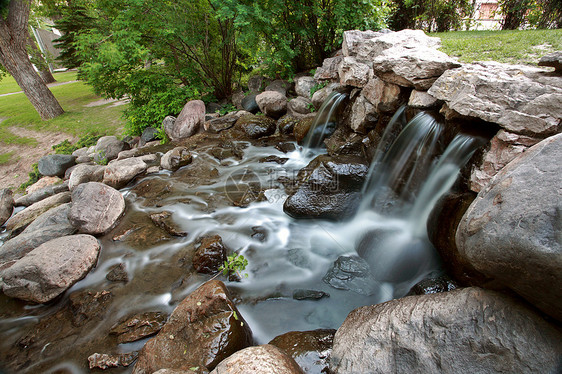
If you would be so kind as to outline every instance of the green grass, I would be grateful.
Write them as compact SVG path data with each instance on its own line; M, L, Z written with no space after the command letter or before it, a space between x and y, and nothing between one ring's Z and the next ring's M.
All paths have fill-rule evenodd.
M0 94L12 93L21 91L21 89L15 81L10 75L8 75L3 77L0 81ZM76 80L77 72L75 71L68 71L64 72L54 73L53 75L58 83L66 82Z
M0 153L0 165L6 164L10 162L12 158L14 152L9 152L7 153Z
M23 93L0 97L0 114L6 119L0 123L0 141L7 144L35 145L36 140L19 136L6 129L11 126L24 127L33 131L54 132L62 132L75 136L82 136L88 134L119 135L123 126L122 112L125 106L112 107L108 104L96 107L85 107L84 105L99 99L92 91L90 87L82 82L77 82L64 85L51 87L51 91L59 101L66 113L52 120L42 121L33 107Z
M440 37L442 41L442 46L441 50L451 56L456 57L462 62L487 61L491 60L506 63L536 65L540 57L553 51L562 50L562 29L553 30L524 30L502 31L466 31L435 33L429 35Z

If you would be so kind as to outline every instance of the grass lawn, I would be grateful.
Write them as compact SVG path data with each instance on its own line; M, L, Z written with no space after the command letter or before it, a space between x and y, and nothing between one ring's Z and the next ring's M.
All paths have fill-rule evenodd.
M21 89L15 81L10 75L5 75L0 81L0 94L3 94L22 91ZM67 71L63 72L54 73L53 75L58 83L66 82L76 80L77 71Z
M465 31L438 33L433 33L429 35L440 37L442 41L442 46L441 50L451 56L456 57L462 62L488 61L490 60L507 63L536 65L540 57L553 51L562 50L562 28L553 30L530 30L496 31Z

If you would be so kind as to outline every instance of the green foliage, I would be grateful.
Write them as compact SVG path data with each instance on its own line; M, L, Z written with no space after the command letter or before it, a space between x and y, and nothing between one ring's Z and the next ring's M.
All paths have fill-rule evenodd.
M162 126L158 128L158 132L156 136L156 138L160 140L160 144L165 144L169 143L170 140L167 135L164 128Z
M240 44L247 54L253 57L253 63L257 65L265 65L270 77L287 77L297 71L305 71L320 65L322 61L342 44L342 31L352 29L379 29L383 27L387 9L383 0L366 0L355 2L347 0L295 0L291 1L279 0L259 1L237 0L214 0L213 3L221 19L235 19L234 23L240 34Z
M109 160L107 158L104 150L99 150L94 157L94 162L99 165L107 165Z
M502 23L502 30L515 30L525 24L527 12L536 5L535 0L499 0L498 5L504 17Z
M229 113L237 110L237 108L233 105L232 104L228 104L228 105L223 106L218 110L215 112L217 113L221 116L223 116Z
M460 30L463 25L463 19L468 17L474 12L474 3L470 0L393 0L392 12L389 19L389 25L393 30L412 29L422 29L429 32L437 31L442 32L453 30Z
M562 28L562 1L550 0L536 0L536 5L530 9L527 20L535 27L543 29L553 29Z
M5 153L0 153L0 165L7 164L12 160L12 155L13 157L14 152L9 152Z
M56 59L67 68L77 68L81 66L82 60L78 54L76 48L76 38L82 30L88 29L94 25L94 18L89 15L87 8L81 5L71 2L66 6L60 7L60 14L54 22L55 28L62 32L62 36L54 41L56 47L60 50L60 54Z
M19 190L24 192L26 188L36 183L42 176L39 172L37 163L32 164L32 171L28 174L29 178L30 179L26 182L20 185Z
M245 270L248 264L247 259L242 255L236 253L232 253L234 254L229 255L223 265L220 266L219 269L225 277L235 273L239 276L241 276L241 272ZM244 275L247 277L247 274Z
M326 80L325 82L321 82L316 84L311 88L310 92L310 96L311 96L316 92L324 88L328 85L328 82Z
M78 149L85 147L89 147L96 144L101 135L88 134L80 138L75 144L71 144L69 140L67 139L58 144L57 144L52 147L56 154L71 154Z

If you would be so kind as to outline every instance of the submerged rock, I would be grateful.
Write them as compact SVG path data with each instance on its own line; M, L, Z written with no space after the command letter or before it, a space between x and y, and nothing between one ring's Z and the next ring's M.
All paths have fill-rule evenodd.
M104 234L114 227L119 219L123 214L125 210L125 202L123 196L116 190L104 184L96 182L89 182L79 185L72 193L72 205L69 214L69 219L72 225L77 228L79 232L93 235Z
M325 297L331 296L327 293L322 291L315 290L297 289L293 291L293 299L300 300L318 300Z
M117 335L117 340L119 344L121 344L136 341L155 334L160 331L168 319L168 315L166 313L158 312L146 312L143 313L132 315L119 322L110 329L110 334Z
M101 291L87 290L73 292L69 297L70 305L70 309L72 313L71 321L73 326L80 327L84 325L88 322L95 319L101 320L111 301L113 296L111 292L106 290Z
M378 287L377 283L370 272L369 265L362 258L355 256L340 256L334 263L332 267L328 271L322 280L336 289L346 290L350 290L360 294L368 296L374 294Z
M276 337L268 343L279 348L292 357L305 373L310 374L316 374L327 373L329 369L329 361L332 348L334 334L337 330L329 329L320 329L311 331L292 331Z
M225 286L222 282L214 280L208 282L201 286L182 301L176 308L165 325L155 338L148 341L143 348L132 374L150 374L162 368L188 370L192 367L204 367L211 370L221 361L237 351L250 345L252 340L250 329L233 303Z
M45 303L55 298L85 276L96 263L100 247L98 241L90 235L72 235L54 239L39 246L2 273L3 287L3 292L8 296L37 303Z
M138 356L138 352L130 352L132 353L110 354L105 354L95 353L88 357L89 367L90 369L99 368L104 370L109 368L120 367L127 367L135 361Z
M237 352L220 363L211 373L214 374L244 374L248 373L263 374L303 374L303 372L297 363L293 359L278 348L272 345L263 345L246 348Z
M454 280L447 276L438 276L440 277L427 278L415 284L411 289L407 295L424 295L444 292L451 291L458 288L458 286Z
M106 279L112 282L127 282L130 280L129 279L125 264L121 263L115 265L110 268L108 274L106 275Z
M361 307L351 312L335 334L330 364L330 369L335 373L488 373L502 371L522 373L554 373L560 369L560 358L562 354L562 334L534 311L516 299L495 292L474 288L466 288L449 292L396 299L379 305Z
M562 289L553 285L562 284L562 241L560 235L562 228L562 201L560 197L562 168L562 133L544 140L534 146L506 166L478 196L465 213L457 231L456 240L460 254L465 258L479 271L501 282L545 312L562 321Z
M173 236L178 236L183 237L188 235L188 233L180 229L174 221L172 217L172 213L167 211L163 211L165 212L151 214L150 217L154 224L161 228L168 233Z

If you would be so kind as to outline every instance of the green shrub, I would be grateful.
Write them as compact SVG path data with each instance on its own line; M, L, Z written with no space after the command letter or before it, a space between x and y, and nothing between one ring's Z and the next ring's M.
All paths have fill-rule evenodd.
M69 140L67 139L58 144L52 146L52 148L56 154L72 154L76 150L84 147L88 147L92 146L96 144L101 135L88 134L78 140L75 144L71 144Z
M37 163L32 164L32 171L28 174L29 178L30 179L26 182L20 185L19 190L23 192L28 187L36 183L42 176L39 172Z

